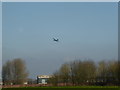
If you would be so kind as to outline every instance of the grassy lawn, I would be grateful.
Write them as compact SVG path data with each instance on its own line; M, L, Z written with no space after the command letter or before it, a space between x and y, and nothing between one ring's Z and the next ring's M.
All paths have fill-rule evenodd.
M69 89L68 90L72 89L73 90L75 89L80 90L84 89L83 90L87 89L85 90L119 90L118 86L67 86L59 87L55 87L51 86L53 87L26 87L12 88L4 88L1 90L11 90L9 89L14 90L22 90L20 89L25 90L27 89L28 90L32 89L31 90L37 89L38 90L61 90L61 89L65 90Z

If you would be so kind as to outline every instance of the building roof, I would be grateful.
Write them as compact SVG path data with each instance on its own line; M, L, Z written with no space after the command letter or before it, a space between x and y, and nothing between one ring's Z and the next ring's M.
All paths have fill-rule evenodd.
M52 76L50 75L39 75L36 77L41 78L50 78Z

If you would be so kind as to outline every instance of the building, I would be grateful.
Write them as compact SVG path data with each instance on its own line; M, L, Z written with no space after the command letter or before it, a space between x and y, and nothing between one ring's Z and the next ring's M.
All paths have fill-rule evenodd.
M1 78L0 79L0 89L2 84L3 86L3 82Z
M48 79L51 77L48 75L38 75L37 78L37 84L47 84L48 83Z
M22 84L26 85L28 84L28 83L27 81Z

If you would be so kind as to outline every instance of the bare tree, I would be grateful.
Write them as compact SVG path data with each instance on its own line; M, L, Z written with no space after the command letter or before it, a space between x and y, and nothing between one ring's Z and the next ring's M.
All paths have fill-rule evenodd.
M13 74L12 70L13 72L12 68L13 70L12 62L8 60L3 66L2 69L2 73L3 83L9 85L12 83L14 76L13 78Z
M48 82L55 86L57 86L60 81L60 77L58 76L60 76L59 71L57 71L53 73L52 77L49 78Z
M97 72L97 74L99 78L99 80L103 81L104 83L106 81L107 73L107 63L104 61L100 61L99 64Z
M117 84L118 83L118 79L119 75L118 72L119 70L118 61L110 61L109 63L108 61L108 66L107 77L107 81L108 83L112 83Z
M78 72L78 66L80 65L77 65L81 62L77 60L76 60L74 61L73 61L69 63L70 67L70 81L73 85L77 85L75 84L78 83L79 78L78 75L79 77L77 70Z
M25 64L24 60L17 58L19 59L15 59L11 61L7 61L3 66L2 74L4 83L9 84L11 83L16 84L22 84L26 81L27 81L28 72L26 68L26 64ZM10 83L5 83L8 82Z
M22 84L27 80L28 72L26 70L25 62L21 59L15 59L13 60L14 72L15 84Z
M63 64L58 71L54 73L51 81L54 81L55 84L61 83L61 82L65 84L66 83L72 83L72 85L96 85L94 84L99 85L106 85L110 83L116 85L118 85L119 79L119 74L118 76L119 68L118 62L114 61L115 60L107 62L105 61L100 61L97 66L94 61L90 60L83 60L85 61L78 60L74 60L74 61L66 63Z
M68 83L70 75L70 69L69 64L66 63L62 65L59 71L61 80L61 82L65 83L65 85Z
M73 84L77 85L85 83L88 81L91 82L93 81L96 75L96 66L94 62L92 61L84 61L76 60L74 61L70 64L71 68L71 73L70 71L71 75L70 73L71 77L71 81L73 82Z
M97 69L97 80L100 80L98 81L103 83L100 83L104 85L108 84L112 84L117 85L119 81L118 80L119 75L118 74L119 70L118 61L113 60L111 61L101 61L100 60L99 65Z
M83 61L82 63L82 67L80 67L84 70L82 70L84 74L83 77L84 75L84 82L94 83L92 82L95 80L96 74L96 66L94 62L90 60L86 60L88 61Z

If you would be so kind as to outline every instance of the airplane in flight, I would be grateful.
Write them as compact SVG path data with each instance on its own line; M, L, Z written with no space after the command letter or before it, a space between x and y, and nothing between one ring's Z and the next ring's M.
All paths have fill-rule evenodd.
M58 39L53 38L53 42L54 41L58 42L60 40Z

